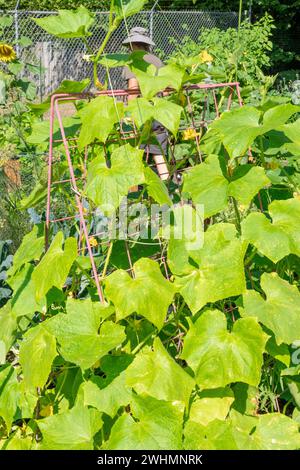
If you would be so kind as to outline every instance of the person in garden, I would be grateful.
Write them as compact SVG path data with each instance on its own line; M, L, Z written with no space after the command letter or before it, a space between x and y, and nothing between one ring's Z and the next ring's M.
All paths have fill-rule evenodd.
M158 174L162 180L167 180L169 177L169 173L165 158L168 144L168 135L166 130L158 121L154 121L152 128L153 134L151 138L154 143L150 143L142 147L148 151L150 157L152 156L156 166ZM123 41L123 45L127 46L132 51L145 51L146 53L143 57L145 61L155 66L157 70L165 65L163 63L158 57L151 53L150 47L156 45L149 36L147 29L140 27L135 27L130 30L129 36ZM127 87L130 92L128 99L130 100L135 98L140 95L138 80L132 71L128 67L124 67L122 77L127 83Z

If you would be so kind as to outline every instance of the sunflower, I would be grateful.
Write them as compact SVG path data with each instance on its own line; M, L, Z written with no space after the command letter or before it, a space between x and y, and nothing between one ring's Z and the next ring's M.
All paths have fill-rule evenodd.
M9 45L4 43L0 43L0 61L5 62L10 62L16 59L16 54L12 46Z

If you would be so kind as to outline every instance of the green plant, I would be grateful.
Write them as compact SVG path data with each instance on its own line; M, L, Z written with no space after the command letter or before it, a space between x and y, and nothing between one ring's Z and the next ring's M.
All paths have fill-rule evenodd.
M10 238L13 242L13 252L17 249L25 233L29 230L31 225L28 217L18 210L18 202L31 191L39 175L42 164L41 158L35 154L35 146L30 145L27 141L27 137L30 133L35 116L31 111L30 104L36 99L36 88L32 80L23 77L22 72L34 74L39 70L34 64L21 61L15 51L16 46L20 46L25 49L31 45L31 40L24 36L19 39L18 43L6 44L5 40L6 28L12 24L12 17L2 16L0 20L0 148L0 189L1 193L0 212L1 225L0 230L0 239Z
M300 107L268 97L256 106L234 107L230 112L220 106L221 116L210 124L201 137L202 163L198 163L194 147L181 148L182 154L194 164L184 175L182 187L169 188L144 164L140 147L151 131L152 120L158 118L169 131L176 145L179 127L185 120L189 110L182 91L185 85L207 78L206 56L182 57L180 62L167 65L156 75L140 53L127 55L102 55L97 52L91 55L96 70L103 65L109 74L110 68L127 64L138 77L142 96L131 101L128 107L108 96L101 96L88 100L75 100L76 115L64 122L67 135L78 138L78 147L72 154L76 177L81 177L85 148L88 153L87 185L78 189L91 213L100 206L102 219L119 210L122 199L133 185L140 185L140 192L128 199L169 206L170 222L147 247L141 238L126 241L132 248L132 265L129 271L124 240L107 239L100 245L93 239L105 300L99 303L95 282L90 273L90 259L77 253L78 232L65 237L61 230L54 234L49 249L45 252L43 225L38 223L24 238L5 279L12 291L12 297L0 311L0 415L2 422L0 442L3 449L203 449L299 449L299 363L297 349L300 337L299 282L299 236L300 202L298 157L299 153ZM206 221L203 244L194 246L202 232L192 224L188 232L179 237L180 220L189 214ZM77 28L76 13L68 31L62 14L54 22L59 33L77 35L88 34L89 14L85 15L86 23ZM36 122L29 140L43 146L48 146L47 122ZM125 143L120 138L120 118L131 129L133 120L140 135ZM38 186L23 205L27 207L46 198L43 186ZM62 148L58 142L58 171L61 178L67 173ZM139 0L127 0L124 16L143 7ZM167 259L167 265L153 259L155 240ZM54 188L52 197L60 195L72 206L71 194ZM64 90L84 89L85 83L63 83ZM158 99L157 92L172 85L174 92ZM34 109L38 112L50 106L48 100ZM88 222L89 229L96 220L92 217ZM53 20L43 27L53 28ZM112 17L117 13L112 4Z
M217 28L207 29L202 29L198 41L194 42L188 37L181 43L176 45L176 50L173 56L175 58L188 55L195 55L206 49L213 57L213 65L222 71L227 81L231 81L236 78L243 86L255 86L259 78L257 73L257 69L267 70L271 63L270 55L273 46L271 40L274 21L269 15L266 15L256 23L251 24L247 21L243 22L238 30L231 28L224 31Z

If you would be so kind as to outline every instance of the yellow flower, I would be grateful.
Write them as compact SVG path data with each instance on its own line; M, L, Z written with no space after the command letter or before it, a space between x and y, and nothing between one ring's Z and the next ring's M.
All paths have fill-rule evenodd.
M90 237L89 240L91 246L93 247L97 247L98 245L98 243L95 237Z
M50 404L42 408L40 412L40 416L45 417L52 416L53 414L53 406Z
M16 54L12 46L9 45L4 43L0 43L0 61L5 62L10 62L16 59Z
M195 129L191 128L187 129L183 132L183 140L190 140L194 138L199 135L196 131Z
M104 86L99 80L98 78L95 83L95 86L98 88L96 89L103 90Z
M199 56L201 63L209 63L213 62L213 57L209 54L207 50L203 50L199 55Z

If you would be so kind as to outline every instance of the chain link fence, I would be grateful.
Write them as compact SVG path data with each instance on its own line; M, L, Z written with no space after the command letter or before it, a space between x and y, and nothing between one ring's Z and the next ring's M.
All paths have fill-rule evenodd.
M34 22L34 18L42 18L57 13L46 11L7 11L0 14L11 15L14 19L13 25L5 30L5 41L16 41L23 36L28 36L32 41L32 46L26 48L18 47L18 54L25 60L39 66L40 73L31 77L38 86L40 98L52 92L64 78L79 80L92 75L92 65L83 60L82 56L87 53L85 46L80 39L65 40L56 38L46 33ZM155 52L166 58L174 51L175 42L180 43L186 35L197 41L203 28L210 28L217 27L223 29L231 27L236 28L238 24L238 14L234 12L182 11L156 11L152 10L141 12L125 21L112 36L106 48L106 52L119 52L123 51L122 42L127 35L128 30L134 26L142 26L147 28L156 45ZM90 46L93 50L97 50L105 37L108 25L108 12L95 12L96 21L91 31L92 33L88 40ZM122 87L121 71L116 69L111 72L112 87L117 88Z

